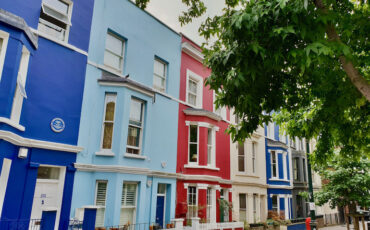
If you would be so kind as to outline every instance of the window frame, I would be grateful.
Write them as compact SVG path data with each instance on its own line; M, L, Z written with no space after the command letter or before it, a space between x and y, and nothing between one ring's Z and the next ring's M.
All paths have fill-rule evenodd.
M199 130L200 132L199 127L199 125L195 124L190 124L188 130L189 134L188 135L188 164L197 165L199 164ZM197 160L196 162L192 161L190 161L190 156L191 158L190 153L191 150L190 145L192 144L196 144L197 146ZM191 142L191 138L190 137L191 133L190 128L191 130L191 126L193 126L197 127L197 142Z
M275 127L274 122L269 122L267 126L267 131L266 129L267 133L267 138L274 140L275 140Z
M254 142L253 140L252 145L252 173L255 174L256 174L257 158L256 150L257 142Z
M212 204L212 189L209 187L207 187L206 192L206 222L209 223L210 223L211 216Z
M60 22L64 23L66 26L63 39L60 39L51 34L48 33L39 29L40 19L45 21L55 26L60 27L60 26L53 23L42 18L41 19L41 15L40 15L37 27L37 31L47 35L47 36L63 42L68 43L70 31L70 29L72 25L72 17L73 5L73 1L69 0L56 0L65 3L67 6L68 4L68 10L67 14L65 14L57 9L56 9L53 7L46 4L42 1L41 6L41 12L45 11L44 10L43 8L45 4L46 6L46 7L50 8L58 13L63 14L66 16L67 16L68 20L69 21L65 22L46 13L44 13L50 17L51 17Z
M99 207L98 209L104 208L103 222L103 226L104 226L105 220L106 206L108 190L108 180L96 180L95 187L95 191L94 204L98 207ZM96 202L97 202L98 188L98 184L100 183L104 183L106 184L105 197L104 201L105 205L103 206L98 205L100 206L98 206ZM95 223L96 225L96 221L95 219Z
M279 195L274 194L272 195L271 196L271 200L272 198L271 205L271 210L274 211L275 211L274 208L274 204L273 200L275 196L276 200L276 211L280 216L280 211L279 198L280 200Z
M104 108L104 112L102 122L102 131L101 135L100 148L102 152L111 152L111 151L113 147L114 129L115 118L116 113L117 97L117 93L111 92L106 92L105 95ZM107 100L109 96L113 97L114 99L114 108L113 121L112 121L108 123L112 123L112 135L111 144L111 148L107 149L103 148L104 134L105 123L107 123L107 121L105 120L107 109Z
M307 176L306 167L307 169L306 164L306 159L304 158L302 158L302 162L303 176L303 182L307 182Z
M10 116L10 120L17 124L19 124L23 106L23 102L24 98L27 98L27 95L23 95L21 87L23 87L24 92L25 91L27 79L29 62L30 56L30 51L24 46L23 45L22 51L22 55L21 59L19 63L17 78L16 86L13 98L13 103L11 112ZM24 84L21 86L19 85Z
M258 194L254 193L253 196L253 219L255 224L257 221L257 206L258 206L257 204Z
M198 206L197 208L198 202L198 189L197 187L193 185L189 185L187 189L187 207L188 205L187 219L190 219L192 217L198 217ZM191 193L194 195L195 195L195 204L191 204L191 205L189 204L190 198L189 200L190 195L190 191L189 193L190 188L195 188L195 193ZM194 216L190 215L190 208L188 207L192 207L196 210L195 211L196 216ZM194 214L193 212L192 214ZM194 210L193 211L194 213Z
M248 200L247 202L248 198L247 200L248 197L246 193L240 193L238 194L239 204L239 221L247 221L248 218L247 217L248 215L247 210L247 206ZM241 203L242 205L241 198L240 199L241 195L244 195L245 202L244 204L245 208L241 208ZM240 214L243 210L245 213L245 215L243 219L241 219L241 215Z
M141 103L141 117L142 123L141 121L141 126L130 124L130 118L129 116L128 129L126 130L129 130L130 126L141 129L140 130L139 139L139 147L133 146L127 144L129 132L127 131L126 149L126 154L131 155L138 155L138 156L142 155L143 143L143 134L144 132L145 118L146 102L142 100L135 97L131 97L130 103L130 107L129 114L131 111L131 102L133 101L137 101ZM138 154L133 153L129 153L127 150L129 148L138 150Z
M271 179L277 179L279 178L279 174L278 159L278 153L279 155L278 151L274 150L271 150L270 153L271 172ZM272 161L274 160L272 156L274 155L275 157L275 163ZM275 166L275 174L276 174L274 177L274 164Z
M294 157L293 160L293 176L294 180L299 181L300 181L299 166L299 157Z
M222 106L217 109L216 108L215 102L217 94L216 91L213 91L213 112L221 117L223 120L227 120L227 111L226 107Z
M161 59L157 57L155 57L154 60L154 67L156 62L158 62L164 65L164 76L161 76L155 73L154 69L153 67L153 88L161 92L165 93L167 90L167 86L168 68L168 63ZM160 88L154 84L154 78L156 77L160 78L164 80L164 84L163 88Z
M123 73L125 61L125 56L126 46L127 40L121 36L112 31L108 30L106 34L105 45L104 50L103 61L103 65L107 68L111 70L115 71L119 73ZM116 39L121 41L122 45L121 55L119 55L115 53L111 50L107 48L107 41L108 36L110 36L116 38ZM105 54L107 52L119 58L119 67L118 69L115 67L106 63Z
M197 108L202 108L203 102L203 78L195 73L187 69L186 85L186 103L191 106ZM197 86L196 101L196 105L190 104L189 99L189 80L196 82ZM190 93L194 94L191 92L190 92Z
M2 30L0 30L0 39L2 39L2 43L0 49L0 82L1 82L3 70L4 68L6 54L9 38L9 33L6 32Z
M238 146L237 144L238 150L238 156L237 160L238 164L238 172L241 173L245 173L247 172L246 168L247 170L246 163L246 156L245 145L244 141L240 142L239 140L238 142ZM240 162L241 157L242 159L243 157L242 163L243 161L243 170L240 170L239 164ZM243 155L240 154L241 148L243 151Z
M215 155L216 149L216 132L213 127L209 127L208 129L207 127L207 166L210 167L215 167L215 163L216 159ZM209 141L209 136L208 138L209 132L211 133L211 144L209 144L208 139ZM210 154L209 152L209 148L211 148ZM210 163L208 163L209 161L210 160ZM198 136L199 138L199 135ZM199 140L198 141L199 143ZM210 159L209 158L210 156Z
M130 224L135 224L136 222L137 209L138 195L139 183L135 182L132 182L124 181L122 184L121 202L120 214L121 216L122 209L134 209L133 221L134 222ZM122 204L122 201L124 193L124 185L134 185L136 186L135 191L135 205L133 206L124 206L126 205ZM126 189L126 197L127 195L127 187ZM121 226L121 223L120 224Z

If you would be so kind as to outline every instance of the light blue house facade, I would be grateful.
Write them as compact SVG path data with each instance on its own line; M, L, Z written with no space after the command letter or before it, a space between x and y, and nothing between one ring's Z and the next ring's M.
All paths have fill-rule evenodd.
M93 0L72 1L68 0L36 0L32 1L12 0L1 0L0 5L0 229L17 228L28 229L29 224L33 225L37 223L29 219L40 219L43 211L51 208L57 210L55 229L68 229L69 222L74 176L76 170L74 164L81 148L77 146L81 109L91 25Z
M107 1L95 1L91 33L79 138L78 145L85 149L77 156L76 171L72 203L71 218L81 218L81 211L85 206L92 205L98 206L96 226L114 226L132 224L147 224L156 223L162 226L169 222L175 216L176 166L178 114L178 105L181 47L181 37L159 21L127 0L111 0Z
M266 142L266 176L268 188L267 190L268 200L268 212L272 211L286 219L292 219L292 191L293 185L292 181L291 160L291 152L288 143L288 138L279 132L279 126L273 123L270 123L265 126Z

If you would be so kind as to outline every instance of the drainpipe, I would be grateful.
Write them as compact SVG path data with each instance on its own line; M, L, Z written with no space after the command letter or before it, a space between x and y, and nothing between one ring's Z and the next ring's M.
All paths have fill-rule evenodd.
M310 150L309 141L306 141L307 151L307 164L308 176L309 194L309 201L310 201L309 205L310 209L310 214L311 220L310 225L312 230L316 230L317 229L316 225L316 221L315 206L313 192L312 173L311 169L310 158L309 160Z

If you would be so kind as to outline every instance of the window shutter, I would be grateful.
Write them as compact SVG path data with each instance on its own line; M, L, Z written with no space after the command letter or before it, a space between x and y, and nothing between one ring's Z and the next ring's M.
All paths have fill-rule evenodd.
M97 211L96 217L96 221L95 225L98 227L104 226L105 207L106 201L107 182L103 181L99 181L98 183L97 181L96 198L96 202L95 200L96 205L100 207Z
M120 225L125 225L129 223L132 224L134 223L136 204L136 198L137 184L123 184L122 196L121 201L122 206L121 207L120 221Z

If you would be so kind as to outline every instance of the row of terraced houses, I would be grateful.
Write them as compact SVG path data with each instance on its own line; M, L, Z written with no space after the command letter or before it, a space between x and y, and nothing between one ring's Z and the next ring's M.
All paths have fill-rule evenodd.
M255 223L266 220L269 212L275 212L287 219L307 216L308 210L307 203L298 193L307 190L306 141L285 136L273 122L260 128L246 141L233 143L226 131L228 125L238 123L238 118L233 115L232 109L214 107L215 93L203 84L212 71L202 64L203 58L200 47L187 37L174 31L153 16L137 7L129 0L32 0L1 0L0 5L0 219L39 219L43 210L54 207L57 211L56 229L67 229L71 218L82 219L84 207L97 206L96 227L144 223L156 223L162 227L173 219L199 217L201 221L210 223L240 221Z

